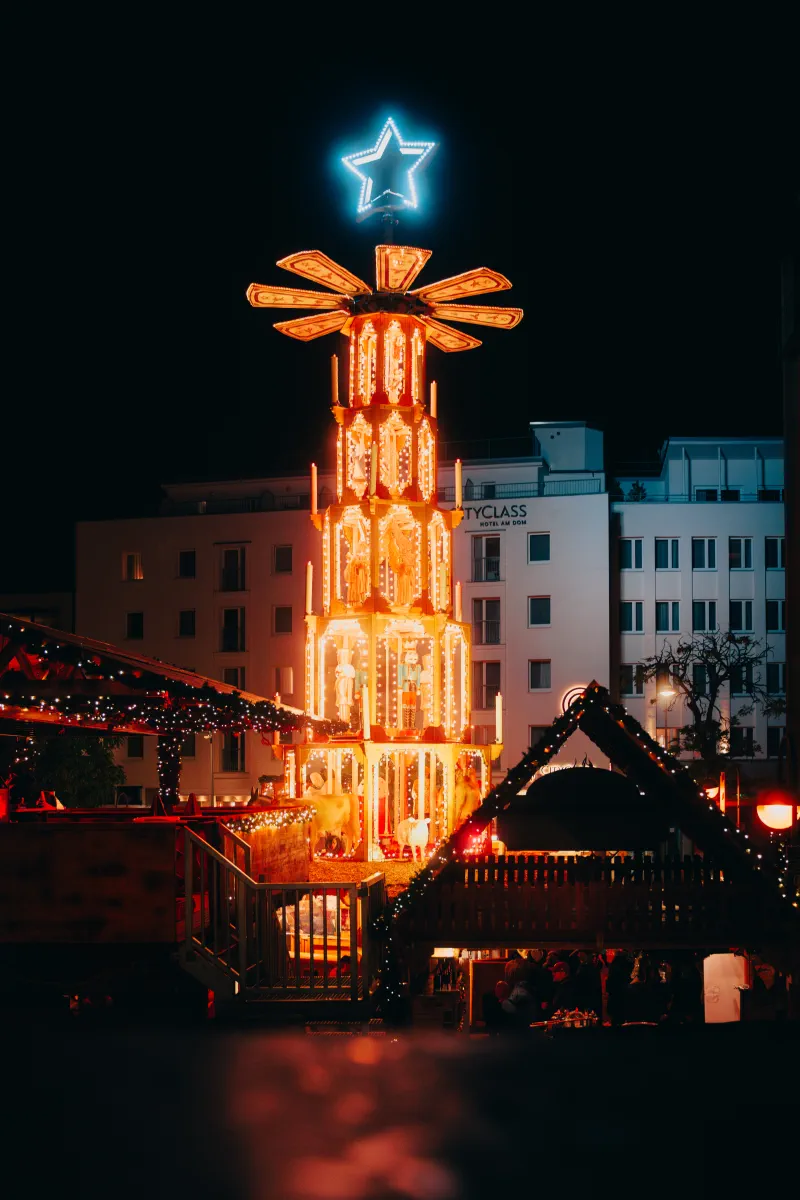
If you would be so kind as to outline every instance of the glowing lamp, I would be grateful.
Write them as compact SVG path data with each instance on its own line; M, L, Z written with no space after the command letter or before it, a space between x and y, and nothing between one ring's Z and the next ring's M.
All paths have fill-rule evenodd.
M795 798L789 793L778 789L764 793L760 798L761 802L757 806L757 814L759 818L766 827L774 831L788 830L792 827L795 814L794 809L796 802ZM797 809L797 815L800 816L800 809Z

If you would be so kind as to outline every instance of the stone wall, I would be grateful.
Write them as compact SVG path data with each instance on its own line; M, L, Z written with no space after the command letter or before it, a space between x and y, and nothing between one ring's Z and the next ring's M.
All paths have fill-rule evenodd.
M295 823L282 828L265 827L241 834L251 847L251 867L252 877L257 880L263 875L265 882L304 882L309 880L309 824Z

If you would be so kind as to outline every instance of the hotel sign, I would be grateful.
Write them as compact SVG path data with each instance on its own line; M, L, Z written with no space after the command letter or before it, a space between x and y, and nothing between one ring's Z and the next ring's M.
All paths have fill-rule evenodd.
M523 503L504 504L499 502L477 505L464 505L464 512L466 521L478 521L478 528L501 528L513 526L523 526L527 524L527 505Z

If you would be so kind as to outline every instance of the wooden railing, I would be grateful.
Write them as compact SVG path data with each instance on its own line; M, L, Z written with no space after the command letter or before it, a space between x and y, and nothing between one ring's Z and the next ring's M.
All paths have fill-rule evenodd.
M632 947L742 945L773 930L775 915L764 911L763 897L725 880L721 871L707 859L693 858L656 860L648 857L561 857L512 855L505 857L471 857L448 865L401 920L404 939L470 947L498 945L520 946L541 944Z
M179 835L185 838L183 896L186 915L181 933L181 959L186 968L213 987L246 1000L299 998L306 999L367 1000L377 975L379 949L371 935L372 923L385 904L384 875L376 874L360 883L261 883L193 831L185 827Z

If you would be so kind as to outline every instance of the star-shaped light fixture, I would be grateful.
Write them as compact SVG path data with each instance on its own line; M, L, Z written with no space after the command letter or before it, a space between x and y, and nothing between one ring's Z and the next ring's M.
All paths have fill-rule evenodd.
M357 208L358 220L362 220L376 212L391 212L417 207L417 197L414 174L432 154L437 143L420 141L408 142L403 140L394 120L390 117L386 122L374 146L343 158L342 163L361 179L361 189Z

